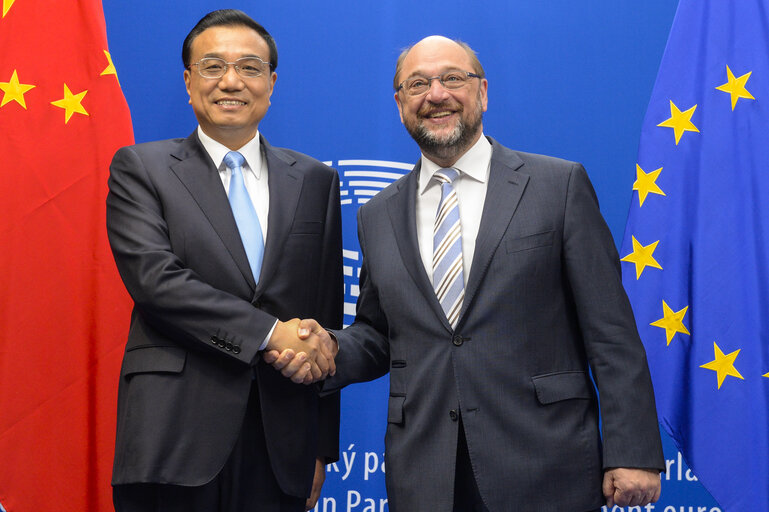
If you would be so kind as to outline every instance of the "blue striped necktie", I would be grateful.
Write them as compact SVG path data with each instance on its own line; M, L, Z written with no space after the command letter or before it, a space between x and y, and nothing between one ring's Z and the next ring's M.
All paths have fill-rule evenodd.
M254 279L258 283L263 258L264 248L263 236L259 220L245 185L242 170L242 166L246 159L239 152L229 151L224 158L225 165L231 170L231 174L228 197L239 232L247 255Z
M452 183L459 175L459 171L452 168L442 168L433 175L440 182L442 193L434 224L433 249L433 284L436 295L452 327L456 327L464 296L464 287L461 228L457 195Z

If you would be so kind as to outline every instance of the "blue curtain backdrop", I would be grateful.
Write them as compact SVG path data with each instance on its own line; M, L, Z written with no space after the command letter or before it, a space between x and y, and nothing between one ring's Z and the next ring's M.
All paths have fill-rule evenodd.
M239 8L250 14L273 34L279 50L278 78L270 109L259 129L273 145L291 147L334 165L342 177L347 313L354 313L359 255L354 216L357 207L394 177L407 171L420 153L402 127L393 101L392 80L395 60L401 48L433 33L466 40L478 53L489 79L489 109L484 120L485 132L509 147L580 161L585 165L596 189L604 215L618 244L622 236L631 198L640 130L677 4L674 0L621 1L611 0L532 2L528 0L392 2L286 0L268 3L236 1L226 4L207 0L133 1L104 0L110 50L131 112L137 142L189 135L196 125L182 81L181 42L189 30L206 12L223 7ZM351 387L343 392L341 460L329 469L318 511L386 511L383 461L387 379ZM648 510L668 512L721 510L699 484L669 439L664 438L669 470L663 477L663 499Z

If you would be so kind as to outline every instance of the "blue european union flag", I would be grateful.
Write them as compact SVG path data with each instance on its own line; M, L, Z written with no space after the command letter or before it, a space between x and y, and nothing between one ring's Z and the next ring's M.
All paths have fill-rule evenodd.
M769 251L769 5L766 0L680 0L642 130L632 203L621 251L624 283L631 299L652 372L660 420L700 480L725 512L769 511Z

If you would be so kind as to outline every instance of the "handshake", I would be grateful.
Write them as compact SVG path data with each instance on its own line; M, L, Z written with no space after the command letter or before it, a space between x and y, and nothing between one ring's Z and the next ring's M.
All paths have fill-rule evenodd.
M278 321L263 354L263 360L278 370L286 377L296 383L311 384L317 382L335 374L336 370L334 359L338 351L337 343L326 330L321 327L317 321L311 319L301 320L296 318L286 322Z

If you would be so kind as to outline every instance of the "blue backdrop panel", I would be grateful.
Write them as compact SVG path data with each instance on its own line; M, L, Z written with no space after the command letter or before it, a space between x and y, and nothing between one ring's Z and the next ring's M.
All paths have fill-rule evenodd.
M259 129L273 145L291 147L329 163L339 170L342 183L345 260L346 323L352 322L360 259L355 227L355 210L390 181L409 170L420 152L401 125L393 99L392 81L396 57L405 46L433 33L466 40L478 53L489 79L489 109L484 120L485 132L511 148L557 156L582 162L590 175L615 240L621 240L631 195L640 128L676 7L675 0L636 2L610 0L533 2L526 0L391 2L286 0L270 3L235 1L225 4L204 0L172 0L164 2L103 0L111 52L131 110L137 142L188 135L196 125L182 81L181 43L189 30L206 12L223 7L239 8L250 14L273 34L279 50L278 78L270 110ZM387 511L383 460L387 378L372 383L354 386L342 392L341 461L328 467L328 479L317 511ZM663 499L649 509L664 512L719 511L712 499L697 483L671 443L664 439L669 471L663 478Z

